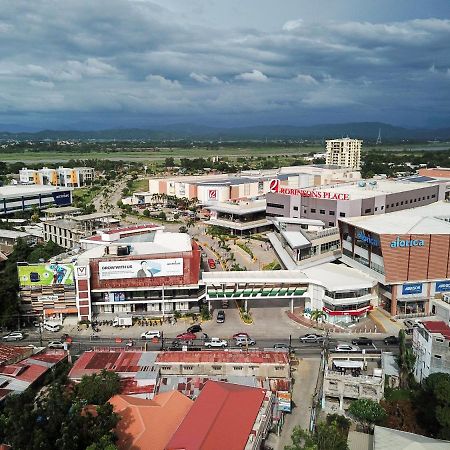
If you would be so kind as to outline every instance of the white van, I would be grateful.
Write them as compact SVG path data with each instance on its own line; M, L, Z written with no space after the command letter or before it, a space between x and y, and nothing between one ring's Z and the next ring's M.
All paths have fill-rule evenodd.
M44 325L44 329L51 332L56 332L60 331L61 327L62 326L56 323L49 322L45 322Z

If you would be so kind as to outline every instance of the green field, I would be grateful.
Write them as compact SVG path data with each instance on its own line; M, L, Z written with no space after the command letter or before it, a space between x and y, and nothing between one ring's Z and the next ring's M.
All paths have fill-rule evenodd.
M133 149L127 149L110 151L70 152L29 151L13 153L6 152L1 154L1 159L6 162L41 163L63 163L72 159L81 160L91 159L132 161L146 163L161 161L167 157L180 158L205 158L215 156L226 157L233 159L240 157L256 157L283 156L294 157L313 152L316 153L325 151L324 146L320 144L296 147L292 146L244 146L240 148L237 143L236 147L225 146L218 148L201 147L183 148ZM450 149L450 143L425 143L421 144L376 145L363 145L363 152L375 150L380 151L394 151L400 154L407 154L411 152L420 152L446 150Z

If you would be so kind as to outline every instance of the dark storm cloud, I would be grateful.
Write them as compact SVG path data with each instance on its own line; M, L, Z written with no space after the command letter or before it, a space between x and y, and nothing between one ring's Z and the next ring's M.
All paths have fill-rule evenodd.
M149 1L103 0L88 1L64 0L0 1L2 12L0 23L0 77L2 88L0 92L0 124L22 114L33 124L41 126L68 123L80 117L96 117L96 125L108 126L111 115L121 115L127 125L136 116L159 116L168 122L208 119L209 123L226 119L230 123L258 123L259 119L276 123L304 123L355 120L380 120L409 125L429 124L437 118L442 121L449 117L450 107L450 21L445 17L401 20L372 23L368 21L304 20L293 17L274 29L227 26L226 17L220 27L209 24L200 0L193 3L198 14L164 7ZM112 125L120 125L117 117Z

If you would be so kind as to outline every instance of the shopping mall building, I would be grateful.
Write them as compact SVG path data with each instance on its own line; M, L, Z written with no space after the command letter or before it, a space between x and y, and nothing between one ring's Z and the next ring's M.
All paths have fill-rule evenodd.
M380 305L393 316L400 317L411 315L433 313L433 300L441 298L445 292L450 292L450 202L439 202L420 207L376 216L342 218L338 221L342 247L342 262L377 280L377 288Z

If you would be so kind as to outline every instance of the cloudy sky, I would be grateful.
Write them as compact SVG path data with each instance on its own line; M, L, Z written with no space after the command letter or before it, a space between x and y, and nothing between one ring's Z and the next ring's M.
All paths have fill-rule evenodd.
M93 129L116 127L148 127L176 123L193 123L214 126L235 126L277 124L305 125L354 121L381 121L411 127L450 126L450 0L68 0L0 0L0 127L14 129L70 128Z

